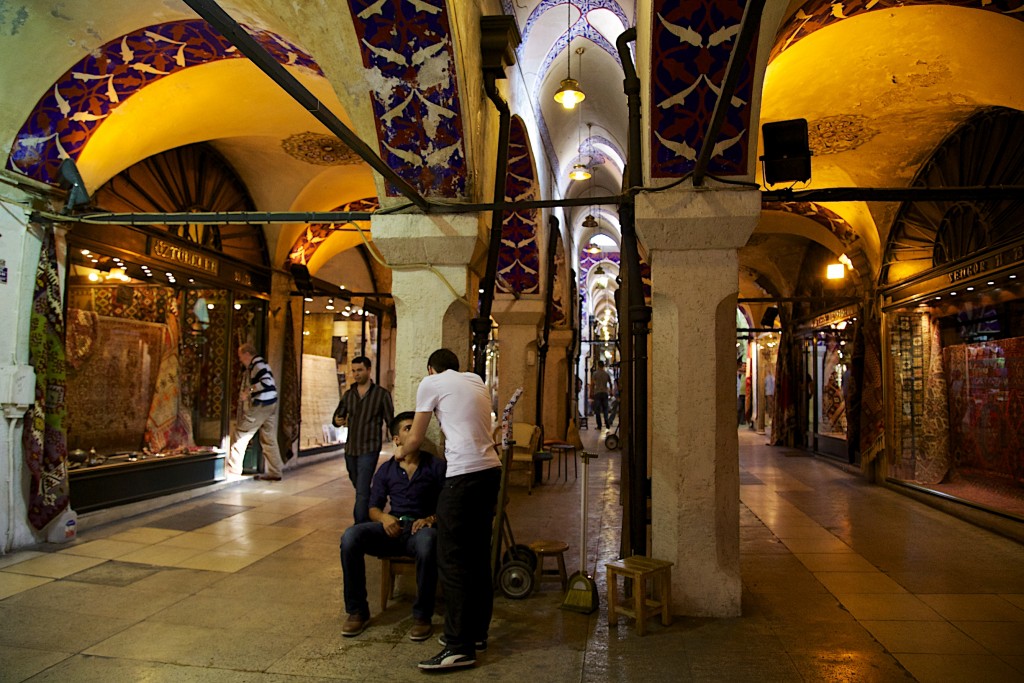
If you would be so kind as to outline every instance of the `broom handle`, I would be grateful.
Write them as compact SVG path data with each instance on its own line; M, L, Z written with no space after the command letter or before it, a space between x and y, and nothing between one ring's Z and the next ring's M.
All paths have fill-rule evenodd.
M581 515L580 562L580 571L581 575L586 576L587 529L588 495L588 458L585 452L581 456L583 463L583 480L581 490Z
M587 576L586 567L587 536L588 506L588 484L589 480L588 471L589 460L598 457L597 454L584 451L579 454L583 462L583 479L581 497L581 531L580 554L580 573Z

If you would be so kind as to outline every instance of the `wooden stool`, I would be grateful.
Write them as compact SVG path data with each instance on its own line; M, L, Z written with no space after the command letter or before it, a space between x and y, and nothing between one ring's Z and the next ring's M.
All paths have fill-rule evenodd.
M415 577L416 569L415 558L406 556L398 557L381 557L381 611L383 612L386 608L388 600L392 597L395 577L401 575L411 575Z
M563 592L567 590L568 582L564 559L564 553L568 548L568 544L562 541L552 540L537 540L528 545L537 554L537 564L535 572L535 579L538 585L545 580L560 580ZM556 561L556 567L552 569L545 569L544 565L546 557L554 557Z
M671 567L674 563L642 556L633 556L624 559L606 563L606 575L608 590L608 614L609 626L615 626L619 615L635 617L637 633L642 636L646 633L646 619L661 613L663 626L671 625ZM618 595L618 576L622 576L624 580L632 580L634 606L629 608L619 604ZM649 586L653 595L649 599L646 593Z

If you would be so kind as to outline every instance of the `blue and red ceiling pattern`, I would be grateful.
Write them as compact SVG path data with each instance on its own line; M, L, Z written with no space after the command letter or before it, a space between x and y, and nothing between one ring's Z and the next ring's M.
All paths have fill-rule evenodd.
M715 146L708 171L716 175L745 175L748 171L749 130L755 71L756 41L751 45L717 141L706 141L703 136L709 125L739 30L746 2L738 0L655 0L652 28L651 77L651 168L653 177L680 177L692 171L702 147L709 142Z
M294 263L306 265L313 255L332 233L343 227L359 224L340 223L314 223L308 225L303 233L299 236L290 250L285 262L285 268ZM344 204L330 210L334 212L373 212L379 209L379 203L376 197L369 197Z
M56 184L59 178L58 169L64 158L77 159L92 136L117 107L146 86L190 67L226 59L245 58L242 54L203 20L187 20L155 25L139 29L107 43L72 66L39 100L12 143L8 167L39 181ZM302 49L274 34L251 27L244 28L282 64L303 67L320 74L319 66Z
M537 226L541 211L535 209L504 211L500 246L498 256L496 291L500 292L522 294L534 294L539 292L540 258L537 237ZM505 201L527 201L539 199L539 191L534 163L526 129L520 117L516 116L511 118L508 151L508 171L506 176Z
M367 82L373 85L370 93L381 154L388 166L425 196L459 198L465 196L467 169L461 121L462 117L454 55L445 0L349 0L356 35L360 37L360 46ZM397 197L398 191L389 185L386 194Z

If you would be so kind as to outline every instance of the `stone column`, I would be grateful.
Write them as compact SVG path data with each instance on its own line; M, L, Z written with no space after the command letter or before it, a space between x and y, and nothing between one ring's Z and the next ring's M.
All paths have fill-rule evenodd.
M564 439L568 425L567 412L570 367L572 358L567 349L572 340L573 332L569 329L552 329L549 334L544 387L544 431L545 439Z
M536 404L538 350L537 341L544 314L544 301L538 298L527 299L523 297L517 300L510 295L497 295L492 307L492 317L498 325L498 335L500 354L498 368L498 409L502 410L516 388L522 386L525 391L515 407L514 421L534 424L536 417Z
M739 554L739 487L738 442L735 409L735 322L738 286L737 249L748 241L761 212L759 191L731 190L683 191L639 195L637 207L637 232L650 253L653 289L651 381L652 555L675 563L672 572L673 613L691 616L729 617L741 614L741 584Z
M469 214L455 215L390 215L374 216L371 221L374 243L392 268L392 294L396 305L397 327L394 398L396 411L414 410L416 390L420 381L427 373L426 364L430 353L441 346L449 348L459 355L462 371L472 371L470 351L471 337L469 323L474 314L477 298L476 277L470 270L470 264L477 249L482 249L478 216Z

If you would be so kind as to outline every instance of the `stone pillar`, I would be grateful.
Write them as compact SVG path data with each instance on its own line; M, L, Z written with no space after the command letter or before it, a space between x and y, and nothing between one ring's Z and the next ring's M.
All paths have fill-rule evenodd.
M537 341L544 314L544 301L538 298L516 300L510 295L497 295L492 307L492 317L498 325L498 335L500 354L498 368L498 407L500 411L504 408L515 389L522 386L525 391L515 407L514 421L534 424L536 417L536 404L538 350Z
M573 332L569 329L552 329L549 334L544 386L544 406L543 425L545 439L565 439L568 424L567 409L570 367L572 360L571 352L567 350L573 338Z
M737 248L744 245L755 227L760 211L760 193L756 190L682 191L639 195L637 207L637 231L650 253L653 289L651 388L652 556L675 562L672 572L673 613L691 616L730 617L741 614L741 584L739 554L739 477L735 393L735 322L738 286Z
M471 339L469 324L475 310L477 298L476 279L469 266L477 249L481 249L479 220L475 214L454 215L375 215L370 222L374 243L392 268L392 294L396 305L397 333L394 368L395 382L393 397L396 411L414 410L416 390L420 381L427 373L426 364L430 353L440 347L450 348L458 355L463 371L472 371L470 351Z

